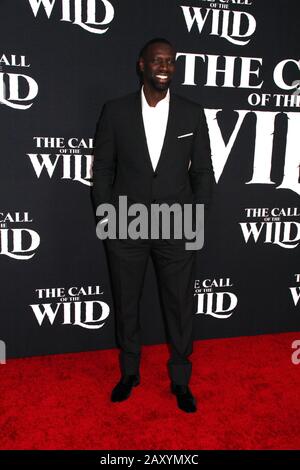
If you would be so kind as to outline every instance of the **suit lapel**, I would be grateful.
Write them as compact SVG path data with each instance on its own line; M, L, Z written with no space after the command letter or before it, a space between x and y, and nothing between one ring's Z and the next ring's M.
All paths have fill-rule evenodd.
M138 91L136 95L135 102L135 107L134 111L136 122L137 129L136 138L142 150L142 154L145 159L147 165L151 171L153 173L153 169L151 159L149 152L147 143L145 130L143 120L142 112L141 95L141 91Z
M172 135L173 137L174 133L176 118L177 114L175 108L176 107L175 96L170 91L170 96L169 111L167 124L166 131L162 148L160 156L156 167L156 171L157 171L168 154L168 150L171 143Z
M142 151L147 163L153 174L154 172L151 159L148 148L145 130L142 113L141 95L141 91L138 91L135 98L135 113L136 117L137 133L136 135L142 148L143 152ZM156 167L155 172L158 170L162 163L163 158L167 153L168 146L170 142L170 139L173 134L175 124L176 114L175 110L176 102L175 104L176 98L171 91L170 93L170 98L168 119L167 124L166 131L162 148L160 156Z

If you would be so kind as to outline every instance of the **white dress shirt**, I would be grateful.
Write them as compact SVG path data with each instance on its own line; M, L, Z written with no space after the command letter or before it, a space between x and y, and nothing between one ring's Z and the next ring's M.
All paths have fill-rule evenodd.
M144 93L144 87L142 87L141 94L142 112L145 131L148 148L153 168L155 170L160 156L165 136L168 118L169 110L170 93L168 88L166 96L161 100L157 104L155 107L149 106Z

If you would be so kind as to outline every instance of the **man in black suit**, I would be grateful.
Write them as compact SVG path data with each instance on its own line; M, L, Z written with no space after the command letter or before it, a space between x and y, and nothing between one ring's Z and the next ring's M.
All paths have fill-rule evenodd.
M143 84L141 90L121 98L109 101L104 105L96 133L93 174L93 196L96 208L101 204L110 203L115 207L119 196L127 196L129 204L144 203L150 210L151 204L176 203L204 204L207 209L211 199L214 179L208 130L203 107L171 92L169 88L175 69L175 50L169 42L161 37L148 42L142 49L138 62ZM171 382L171 392L176 395L178 407L186 412L196 412L196 401L189 388L192 366L189 357L193 348L193 323L194 313L193 296L194 273L196 252L185 248L185 239L117 239L105 239L105 244L111 276L115 308L117 334L120 350L121 379L112 391L111 401L122 401L129 397L133 387L141 383L139 370L141 351L139 313L139 304L148 258L152 257L160 291L171 351L168 366ZM109 217L101 220L99 224L108 223Z

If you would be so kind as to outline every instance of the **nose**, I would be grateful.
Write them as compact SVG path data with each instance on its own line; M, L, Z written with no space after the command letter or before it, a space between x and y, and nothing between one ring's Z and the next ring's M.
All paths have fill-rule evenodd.
M167 71L168 69L168 62L166 61L162 61L160 65L160 70L163 71Z

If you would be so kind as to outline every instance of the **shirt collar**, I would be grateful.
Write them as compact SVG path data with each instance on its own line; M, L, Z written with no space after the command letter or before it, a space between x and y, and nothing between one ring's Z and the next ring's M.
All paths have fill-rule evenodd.
M142 109L149 108L153 110L154 109L156 109L162 105L168 105L170 100L170 92L169 87L165 97L157 103L158 104L154 107L149 106L144 93L144 86L143 84L141 91Z

